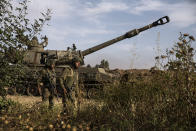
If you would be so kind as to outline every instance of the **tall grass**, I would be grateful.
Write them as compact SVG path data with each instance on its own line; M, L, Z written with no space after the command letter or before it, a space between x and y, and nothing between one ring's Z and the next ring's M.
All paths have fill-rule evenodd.
M52 110L48 110L45 106L39 108L34 111L27 114L22 114L23 109L20 104L11 104L8 111L2 114L0 121L0 126L4 129L11 128L15 128L19 130L45 129L50 130L58 129L63 130L134 130L196 130L196 82L195 63L193 59L194 54L194 50L191 46L191 42L195 39L187 34L181 34L179 39L180 43L176 43L172 49L167 51L166 55L159 56L160 61L166 60L165 65L162 62L162 70L155 70L155 68L149 71L145 76L141 73L132 76L132 84L128 81L124 82L117 86L105 87L102 95L100 95L98 99L93 99L96 101L95 106L86 106L85 109L79 111L76 117L60 114L61 110L61 107L56 107ZM15 116L13 110L17 110L22 113L20 113ZM96 103L102 103L100 105Z

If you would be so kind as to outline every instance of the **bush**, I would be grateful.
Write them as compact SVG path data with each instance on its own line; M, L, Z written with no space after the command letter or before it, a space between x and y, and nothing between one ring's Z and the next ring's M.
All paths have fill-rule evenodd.
M7 99L0 99L0 113L3 112L7 111L9 108L11 106L15 104L16 103L11 100Z
M141 130L139 129L160 130L164 129L171 130L192 130L196 129L196 94L196 80L195 73L196 65L193 59L194 55L194 50L191 45L194 40L194 37L187 34L180 34L179 40L180 42L176 43L171 50L167 50L166 54L156 58L163 60L167 60L161 64L164 70L151 70L151 76L148 76L148 81L137 79L134 86L128 86L125 84L121 84L119 88L112 87L106 92L105 97L106 95L105 101L109 111L110 117L113 121L107 121L113 125L118 125L115 127L119 130L132 129ZM113 128L116 126L112 126L108 128Z
M34 22L32 22L27 18L28 10L28 0L25 0L17 1L19 3L13 6L14 0L0 0L0 32L0 84L1 88L8 86L10 87L15 85L19 80L20 82L21 77L25 75L23 63L23 58L25 54L26 49L29 44L29 42L34 36L38 36L41 37L40 31L41 33L43 26L44 25L45 25L47 21L49 21L51 16L50 15L51 10L50 12L49 8L46 13L42 13L42 18L41 18L37 20L35 18Z

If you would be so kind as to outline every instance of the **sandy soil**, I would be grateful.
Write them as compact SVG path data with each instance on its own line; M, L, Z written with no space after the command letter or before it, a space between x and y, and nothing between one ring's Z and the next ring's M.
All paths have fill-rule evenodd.
M28 106L33 105L37 103L42 101L42 98L38 96L34 97L36 96L28 96L14 95L9 95L6 97L12 100L20 103L24 105L28 105L26 106L30 105ZM58 100L58 102L55 98L55 104L61 104L61 101L60 103L61 100Z
M16 96L12 95L9 95L6 97L16 102L18 102L27 107L32 107L33 105L42 101L41 97L37 96L36 97L34 96L26 96L14 95ZM100 109L104 104L103 103L103 102L98 101L100 102L90 99L83 99L81 100L80 109L83 109L89 106L94 106ZM60 106L62 105L62 101L61 98L58 98L58 101L55 97L54 103L55 101L55 105L60 105Z

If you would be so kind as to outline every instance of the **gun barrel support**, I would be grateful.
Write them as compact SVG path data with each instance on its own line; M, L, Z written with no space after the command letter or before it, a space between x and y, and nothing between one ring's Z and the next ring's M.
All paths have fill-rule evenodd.
M111 45L119 41L129 38L133 37L137 35L141 32L156 26L165 24L169 22L170 21L168 16L165 16L156 21L151 24L148 25L138 29L134 29L126 33L125 34L115 38L111 40L107 41L103 43L93 47L85 50L81 52L83 56L85 56L92 53L97 51L101 49Z

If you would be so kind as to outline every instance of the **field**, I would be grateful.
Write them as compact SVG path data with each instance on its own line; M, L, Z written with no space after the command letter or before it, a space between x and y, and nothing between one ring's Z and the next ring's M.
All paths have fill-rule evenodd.
M79 84L78 105L77 112L72 114L66 113L62 113L62 104L60 99L55 101L55 105L53 109L48 109L47 103L41 103L41 97L25 96L10 96L4 97L6 93L5 89L0 88L1 93L0 104L0 130L7 130L70 130L74 131L79 130L110 130L158 130L196 130L196 64L194 61L195 52L191 45L192 41L195 41L194 37L187 34L180 34L179 42L175 43L173 48L166 51L166 55L157 56L155 66L148 70L113 70L109 72L118 76L118 79L110 79L112 84L102 86L103 88L98 89L94 92L94 96L89 99L86 98L84 87L82 83ZM88 76L96 76L90 71L87 75L83 75L84 80ZM9 73L5 80L0 80L5 83L10 81ZM12 84L16 84L15 75L14 75ZM102 75L104 81L107 79L106 75ZM2 70L3 74L6 71Z
M158 71L135 71L129 71L131 75L127 81L122 82L118 85L110 87L105 87L100 95L95 98L87 99L84 95L81 99L80 106L77 116L68 115L60 113L62 109L62 104L60 99L55 101L55 109L49 110L45 104L41 104L41 97L25 96L7 96L7 100L1 100L1 104L5 104L1 112L0 126L2 130L7 130L11 129L18 130L43 130L41 129L53 130L57 129L60 130L195 130L196 128L196 87L195 75L191 76L187 82L182 73Z

